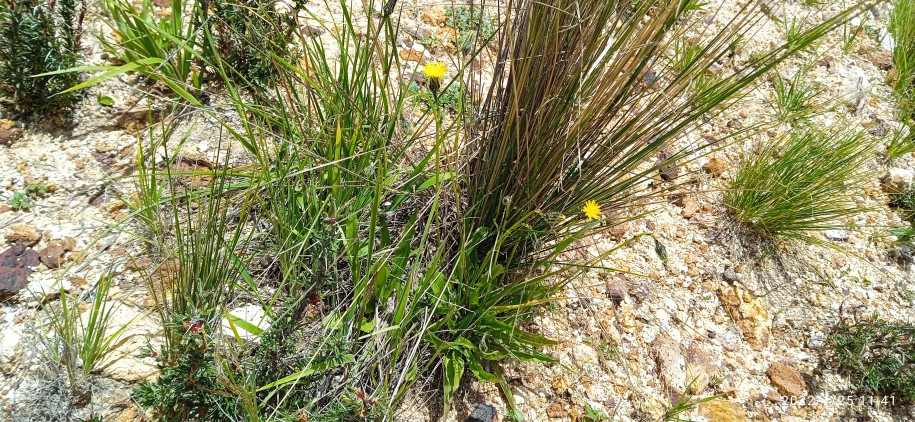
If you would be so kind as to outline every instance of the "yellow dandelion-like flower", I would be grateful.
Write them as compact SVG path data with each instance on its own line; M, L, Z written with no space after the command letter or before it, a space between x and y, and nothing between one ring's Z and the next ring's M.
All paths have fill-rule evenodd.
M433 62L424 66L422 73L428 78L433 79L440 79L444 77L447 71L447 67L440 62Z
M593 200L588 200L590 201L586 201L582 210L589 220L596 219L600 218L601 214L601 206Z

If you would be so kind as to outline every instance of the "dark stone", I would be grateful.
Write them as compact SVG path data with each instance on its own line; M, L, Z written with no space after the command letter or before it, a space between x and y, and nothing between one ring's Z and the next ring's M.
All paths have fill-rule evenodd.
M656 165L658 166L661 178L665 181L670 181L676 179L679 174L679 169L675 160L672 160L673 156L669 151L663 151L658 154Z
M466 422L494 422L497 414L496 409L492 406L485 404L477 404L471 414L467 417Z
M38 252L40 261L46 265L50 269L58 268L62 263L67 252L59 243L51 242L45 248Z
M626 281L617 281L607 284L607 297L617 304L621 302L627 297L628 293L628 287Z
M648 285L644 284L633 284L628 287L628 293L632 296L639 302L649 299L653 297L653 293Z
M308 25L302 28L301 32L303 36L312 37L323 35L326 31L322 26L316 25Z
M4 300L16 294L28 284L28 276L33 272L33 268L39 265L39 254L34 250L21 245L15 245L0 253L0 300Z
M5 145L11 145L15 141L22 137L23 131L22 129L16 126L8 127L2 127L2 124L0 124L0 144Z

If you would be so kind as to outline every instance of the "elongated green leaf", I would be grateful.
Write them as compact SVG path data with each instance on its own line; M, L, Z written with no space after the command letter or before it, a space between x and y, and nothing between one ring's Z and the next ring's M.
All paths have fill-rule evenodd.
M268 384L258 389L257 391L261 391L277 387L294 382L301 378L323 371L327 370L346 364L355 363L355 356L351 354L347 354L339 357L330 359L326 361L311 365L300 371Z
M88 87L112 78L123 73L137 69L144 66L155 65L161 63L161 59L154 57L149 57L119 66L115 67L101 67L107 70L101 74L75 86L61 92L64 93L74 91ZM82 68L79 67L36 75L37 76L45 76L62 73L80 71L87 68ZM91 70L102 70L98 67L91 67Z
M263 329L260 328L256 325L246 320L236 316L228 312L225 312L225 315L228 321L233 325L235 325L241 328L247 332L254 335L260 335L263 333Z

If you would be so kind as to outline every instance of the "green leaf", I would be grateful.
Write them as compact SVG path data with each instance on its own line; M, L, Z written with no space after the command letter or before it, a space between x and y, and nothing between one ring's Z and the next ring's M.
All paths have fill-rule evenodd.
M467 354L466 357L469 368L474 375L480 380L486 382L499 382L503 379L495 375L484 370L479 359L476 355L472 354Z
M373 319L373 320L365 322L366 323L361 324L360 329L362 331L367 333L371 332L374 328L376 324L376 320Z
M66 93L88 87L109 79L126 72L134 70L143 66L155 66L163 61L155 57L148 57L121 66L113 67L100 67L96 66L78 67L35 75L35 77L52 75L71 72L99 70L106 70L105 72L82 83L61 92Z
M457 353L452 353L443 358L444 376L443 384L444 394L444 412L446 417L450 409L451 400L454 393L460 385L460 381L464 371L464 362L462 357Z
M247 332L254 335L260 335L263 333L263 329L260 328L256 325L232 314L227 312L224 313L226 317L230 323L237 326L241 328Z
M421 191L439 182L447 181L455 176L457 174L454 172L447 172L445 173L437 174L431 177L425 181L417 187L416 191Z
M115 105L115 102L113 98L99 94L97 97L97 100L100 105L106 106L110 107Z

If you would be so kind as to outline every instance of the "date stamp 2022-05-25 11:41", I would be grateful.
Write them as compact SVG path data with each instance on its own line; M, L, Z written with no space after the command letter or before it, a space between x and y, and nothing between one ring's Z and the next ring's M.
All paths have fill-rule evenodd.
M867 406L880 407L895 407L899 402L895 396L889 395L848 395L826 394L816 394L818 395L794 396L781 396L780 403L787 404L790 406L816 406L821 404L825 406L842 407Z

